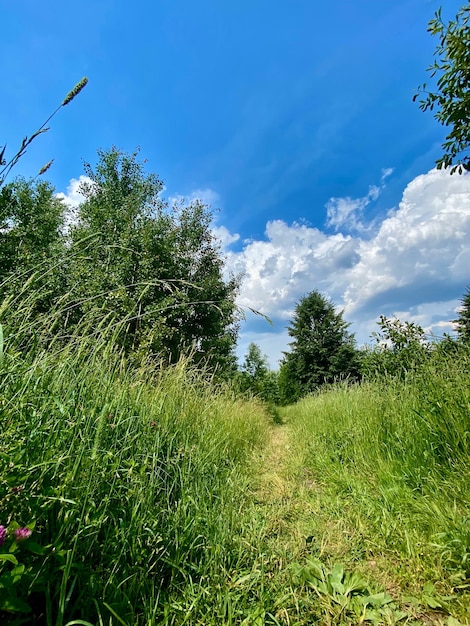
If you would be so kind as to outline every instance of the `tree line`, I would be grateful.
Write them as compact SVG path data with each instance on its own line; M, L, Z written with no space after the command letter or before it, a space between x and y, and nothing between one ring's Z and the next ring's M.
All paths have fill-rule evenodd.
M375 372L399 374L415 365L418 358L436 349L417 324L382 318L375 348L359 351L348 325L325 296L314 290L299 301L288 331L292 339L289 351L285 353L278 373L271 372L259 347L252 343L242 367L238 369L235 353L240 315L236 302L241 276L225 277L223 252L211 229L212 216L210 208L198 201L169 205L162 197L163 183L156 175L146 173L136 154L126 154L114 148L98 152L97 166L85 165L86 177L79 187L84 201L72 212L47 181L17 179L7 185L6 178L33 140L48 130L47 123L64 106L70 103L88 83L85 77L72 89L44 124L32 135L23 139L19 149L9 161L5 155L6 146L0 149L0 323L6 332L6 340L21 350L33 343L62 345L84 336L107 340L137 363L152 361L165 365L177 362L183 356L224 378L235 379L238 390L255 394L272 404L293 402L304 395L339 379L358 380ZM430 73L437 82L433 90L423 84L416 95L423 110L435 111L436 120L451 129L443 145L444 156L437 161L437 167L451 167L451 173L470 170L468 151L470 144L469 69L470 3L446 24L438 10L428 29L439 39ZM457 323L458 344L468 344L470 332L470 292L466 293ZM454 347L455 341L446 337L443 346ZM53 162L49 161L38 173L43 175Z
M445 335L440 339L427 335L418 323L381 316L378 323L379 330L371 335L374 341L372 346L358 347L353 333L348 330L349 324L343 320L343 311L336 311L332 301L316 290L301 298L296 307L288 332L292 339L288 351L284 352L277 372L269 368L267 357L255 343L250 344L239 374L239 385L242 390L249 391L268 403L289 404L328 385L343 381L354 383L367 379L394 377L404 377L415 372L431 358L438 359L451 355L457 359L459 352L470 350L470 286L463 297L458 317L455 321L456 337Z

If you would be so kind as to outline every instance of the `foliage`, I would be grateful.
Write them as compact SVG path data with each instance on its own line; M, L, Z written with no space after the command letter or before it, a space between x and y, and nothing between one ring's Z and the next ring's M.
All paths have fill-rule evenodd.
M422 368L401 379L329 386L280 412L288 425L272 427L272 444L265 449L268 421L260 403L237 399L210 384L186 363L162 371L145 364L139 370L109 344L83 333L72 345L53 344L45 351L38 342L18 351L6 325L0 371L0 523L7 531L0 554L9 552L18 526L35 531L12 553L17 562L0 560L0 601L7 596L27 603L32 611L0 610L0 623L7 625L121 624L155 626L159 624L306 624L397 623L426 623L459 624L447 611L465 623L468 616L469 494L469 354L457 341L458 351L432 351ZM263 494L258 466L268 473Z
M455 322L459 339L464 343L470 345L470 286L469 286L461 301L461 306L457 320Z
M347 329L349 324L343 320L342 312L337 313L332 303L316 290L304 297L297 304L292 322L288 329L288 333L294 340L290 345L292 351L285 353L280 373L280 392L283 403L289 403L315 390L321 385L331 383L341 378L354 377L358 374L357 354L354 337Z
M426 83L421 86L413 99L424 96L419 102L420 110L436 110L434 117L443 125L451 128L442 147L445 153L437 161L438 169L452 166L451 173L470 171L470 157L468 153L470 145L470 85L469 81L470 63L470 6L467 2L460 10L454 20L444 23L440 8L436 13L434 19L429 22L429 32L439 40L435 53L436 59L429 69L431 77L437 77L436 91L428 91Z
M64 275L60 268L59 259L64 257L66 249L62 230L63 226L64 205L54 194L52 186L43 181L28 181L18 179L0 188L0 303L17 297L28 286L35 291L34 306L29 308L28 313L33 317L47 313L64 292L65 286ZM10 308L9 330L23 322L18 316L12 316Z
M245 498L249 456L264 441L267 423L261 407L235 399L210 385L185 363L161 372L148 366L138 370L115 353L113 346L84 337L74 346L43 351L37 345L20 355L8 341L0 370L0 412L3 420L0 435L0 589L0 623L5 624L43 624L61 626L79 619L94 624L103 623L150 624L165 623L168 608L175 614L183 591L207 584L216 587L227 573L250 561L243 548L243 527L251 521L240 514ZM32 530L31 520L35 520L34 535L17 546L18 525Z
M64 223L64 214L65 206L54 194L54 190L49 183L42 181L28 181L20 178L0 189L0 274L4 280L20 269L26 274L48 259L57 255L63 243L62 231Z
M60 109L70 103L82 90L88 82L88 78L83 77L66 96L62 102L40 127L29 137L27 136L23 139L19 149L8 162L5 157L6 145L0 147L0 188L3 186L8 175L12 169L18 162L20 158L24 155L29 145L40 135L50 130L46 126L49 122ZM38 175L44 174L49 168L53 161L51 160L39 170Z
M70 269L70 283L77 302L73 316L75 320L86 314L126 321L118 341L126 351L138 352L145 356L152 355L166 363L176 363L181 356L190 352L196 362L210 362L213 368L229 369L235 365L233 350L237 332L235 298L239 280L233 278L225 281L223 277L223 259L210 227L211 215L207 208L197 201L187 206L175 206L171 211L159 196L164 184L155 176L145 174L142 165L136 161L136 153L127 155L113 149L107 152L99 152L99 162L95 169L86 164L86 175L91 180L80 187L85 200L78 208L77 222L71 230L71 241L75 250Z
M391 375L404 377L407 373L414 370L422 365L424 360L429 356L433 346L428 341L422 327L418 323L380 316L379 323L380 331L372 333L376 345L371 349L363 349L360 355L362 374L367 377Z
M88 164L85 170L91 181L83 183L81 190L85 197L68 229L64 227L66 209L49 184L18 179L0 189L0 305L0 317L6 324L10 338L22 336L23 342L40 341L45 345L57 340L63 345L78 338L83 333L112 340L115 347L133 355L134 362L151 361L168 364L190 354L193 361L227 378L236 370L234 350L238 327L235 299L240 280L223 276L223 257L211 229L211 212L199 202L169 208L159 195L163 186L157 176L145 174L135 155L126 155L114 150L102 152L95 172ZM16 307L17 315L11 315L12 307Z
M308 538L308 553L331 563L346 562L367 573L380 584L384 579L393 581L393 599L404 598L399 607L414 615L417 623L427 623L433 611L440 610L443 623L466 623L469 615L470 502L468 457L470 450L468 434L470 427L468 374L470 363L468 350L447 354L433 350L420 369L403 378L395 377L352 385L341 384L327 388L282 411L283 419L293 428L292 451L298 474L308 485L308 521L305 534ZM459 615L460 622L445 619L443 613Z
M249 392L257 396L268 403L279 404L279 399L277 373L270 370L268 364L266 356L262 354L260 347L254 343L250 343L245 359L238 374L238 385L242 392Z
M295 583L308 587L320 597L326 604L329 616L336 625L343 619L348 620L353 619L355 623L371 623L375 624L394 623L408 617L407 612L399 611L391 596L385 592L374 593L370 590L368 582L357 572L347 572L343 565L337 563L329 571L321 561L310 558L303 566L298 563L293 563L293 579Z

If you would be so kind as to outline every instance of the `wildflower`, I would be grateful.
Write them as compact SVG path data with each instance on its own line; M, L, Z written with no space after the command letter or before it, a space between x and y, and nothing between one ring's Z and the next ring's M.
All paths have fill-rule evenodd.
M7 532L6 528L2 525L0 525L0 546L2 546L4 544Z
M23 527L16 529L14 533L15 537L15 538L18 543L28 538L29 538L32 533L33 532L29 529L25 527Z

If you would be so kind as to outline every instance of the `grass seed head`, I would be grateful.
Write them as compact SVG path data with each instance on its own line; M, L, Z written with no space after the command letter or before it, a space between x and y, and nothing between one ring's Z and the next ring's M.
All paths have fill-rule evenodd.
M62 103L62 106L65 106L71 102L82 90L86 85L88 83L88 79L87 77L83 77L66 96Z
M55 159L53 159L48 162L42 167L40 169L38 173L38 176L43 175L51 166L54 160Z

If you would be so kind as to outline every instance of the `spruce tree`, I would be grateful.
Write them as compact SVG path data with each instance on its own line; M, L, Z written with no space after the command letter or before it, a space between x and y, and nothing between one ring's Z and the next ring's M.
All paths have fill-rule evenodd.
M461 301L462 305L457 320L455 320L457 327L457 331L458 335L462 342L470 345L470 286L469 286Z
M297 304L292 322L288 328L288 333L294 340L290 343L291 351L284 354L284 358L280 374L281 393L284 403L292 402L323 385L348 376L356 376L358 372L358 364L354 335L348 331L349 324L344 321L342 312L336 312L333 303L317 291L312 291Z

